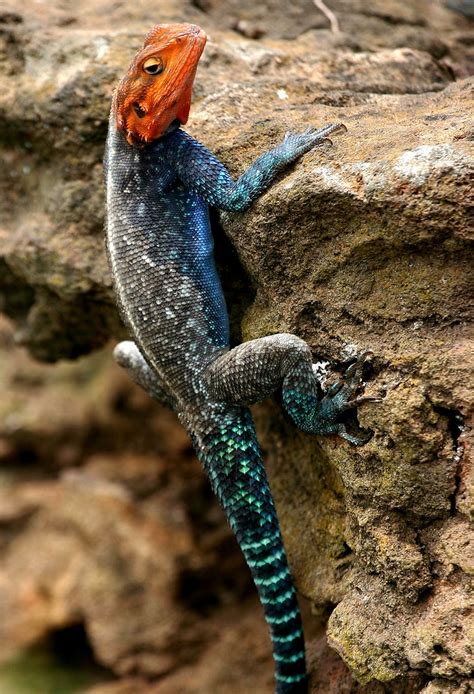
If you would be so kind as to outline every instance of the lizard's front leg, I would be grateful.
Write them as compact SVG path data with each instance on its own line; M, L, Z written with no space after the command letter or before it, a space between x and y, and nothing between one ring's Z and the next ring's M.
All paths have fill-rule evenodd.
M330 134L346 130L342 123L328 125L320 129L310 128L301 133L288 132L281 144L259 156L235 182L219 160L206 148L183 131L179 130L166 137L162 145L162 151L168 163L186 187L197 193L210 205L222 210L233 211L245 211L269 187L276 176L290 164L312 149L328 141Z
M365 402L379 400L371 397L356 397L362 382L362 369L368 353L361 355L357 361L349 367L341 379L331 387L323 398L319 396L320 389L313 370L310 348L303 340L292 334L277 334L246 342L220 357L209 367L206 377L207 383L213 397L234 404L249 405L264 399L281 387L284 407L297 426L304 431L319 435L336 434L356 445L364 444L368 438L359 438L348 433L339 418L344 412Z

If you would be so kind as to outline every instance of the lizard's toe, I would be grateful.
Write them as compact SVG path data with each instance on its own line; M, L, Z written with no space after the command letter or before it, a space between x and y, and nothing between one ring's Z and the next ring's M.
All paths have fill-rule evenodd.
M375 396L361 396L345 402L341 411L345 411L356 408L366 403L375 403L382 402L383 398Z
M344 426L343 430L338 431L338 435L342 438L346 440L354 445L359 446L365 445L371 439L373 435L372 431L367 432L364 436L356 436L352 434L348 433Z

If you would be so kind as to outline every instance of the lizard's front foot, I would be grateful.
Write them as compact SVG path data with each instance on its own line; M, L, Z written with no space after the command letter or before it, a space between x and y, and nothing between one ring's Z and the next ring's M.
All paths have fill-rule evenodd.
M315 147L328 142L332 143L328 136L334 133L347 131L346 125L340 123L330 124L319 129L311 127L301 133L287 132L281 147L285 156L285 153L289 162L314 148Z
M340 380L333 384L320 402L313 416L312 432L320 435L336 434L355 445L361 445L365 443L371 438L371 434L360 437L348 433L344 424L340 419L342 414L366 402L379 402L382 398L367 396L358 396L357 394L361 389L363 382L363 367L372 352L364 352L346 371Z

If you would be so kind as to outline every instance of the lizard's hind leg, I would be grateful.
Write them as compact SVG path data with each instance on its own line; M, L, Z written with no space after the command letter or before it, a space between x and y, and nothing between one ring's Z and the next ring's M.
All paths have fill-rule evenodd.
M362 383L362 368L368 354L364 354L349 367L343 377L322 397L312 363L310 347L295 335L283 333L261 338L244 343L218 358L208 369L207 381L212 397L234 404L247 405L263 400L281 387L284 407L297 426L304 431L319 435L336 434L355 444L363 444L367 439L360 439L348 433L339 418L342 413L374 398L355 397Z
M153 399L166 406L173 408L173 399L165 388L161 383L159 378L148 364L141 352L135 343L131 341L124 341L117 344L113 353L115 359L119 365L126 369L132 380L144 389Z

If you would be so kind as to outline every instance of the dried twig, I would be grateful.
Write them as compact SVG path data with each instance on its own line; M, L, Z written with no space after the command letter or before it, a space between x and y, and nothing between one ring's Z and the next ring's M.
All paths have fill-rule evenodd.
M330 23L332 33L341 33L338 20L334 13L328 8L323 0L313 0L314 5L324 14Z

